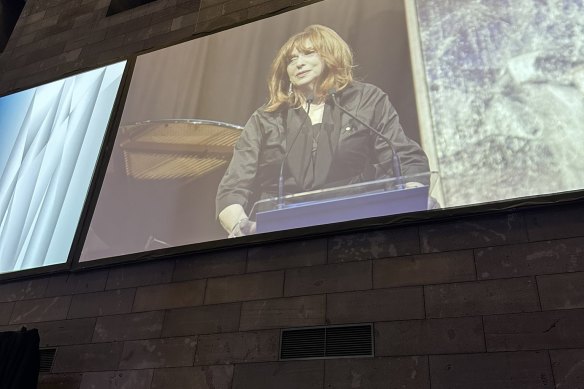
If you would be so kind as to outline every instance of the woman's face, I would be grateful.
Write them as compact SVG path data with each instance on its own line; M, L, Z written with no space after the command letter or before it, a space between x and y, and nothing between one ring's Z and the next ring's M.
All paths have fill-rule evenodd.
M308 42L306 45L306 49L301 52L295 48L292 52L287 67L287 71L290 81L294 86L298 90L306 96L313 93L317 81L323 72L324 68L324 64L319 54L314 49L312 43Z

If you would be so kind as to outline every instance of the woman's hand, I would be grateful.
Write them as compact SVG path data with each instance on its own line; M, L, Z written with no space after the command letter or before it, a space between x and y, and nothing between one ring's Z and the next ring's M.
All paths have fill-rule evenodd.
M256 222L251 221L247 218L243 218L235 225L230 233L229 232L228 238L231 238L255 234L256 230Z

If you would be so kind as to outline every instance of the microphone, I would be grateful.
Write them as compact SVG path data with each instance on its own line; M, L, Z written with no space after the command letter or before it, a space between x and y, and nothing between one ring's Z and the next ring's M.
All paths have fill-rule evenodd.
M336 98L337 90L333 88L328 90L327 94L330 96L335 106L343 112L361 124L381 138L390 147L392 154L392 166L395 178L396 178L396 187L399 189L404 189L405 187L403 182L403 178L400 159L393 145L393 142L385 135L360 119L356 116L341 106L338 102Z
M306 102L306 116L303 121L300 127L298 132L294 138L287 151L281 163L279 175L278 186L278 209L283 209L284 185L284 176L283 174L284 166L287 160L288 156L298 137L302 131L305 124L309 116L310 110L310 106L314 99L314 97L312 94L307 97Z

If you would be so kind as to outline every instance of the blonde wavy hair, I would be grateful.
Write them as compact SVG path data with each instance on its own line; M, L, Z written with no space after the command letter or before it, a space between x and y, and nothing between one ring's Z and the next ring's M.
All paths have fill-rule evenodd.
M287 42L281 47L272 63L270 74L268 79L269 101L264 107L265 112L273 112L280 108L284 103L294 108L300 107L305 101L306 97L291 88L287 68L292 52L295 48L299 53L306 53L310 51L308 44L312 44L312 50L316 51L322 59L324 67L315 89L314 97L316 101L322 100L330 89L341 90L353 81L353 57L350 47L333 29L320 25L312 25L307 27L301 32L289 38Z

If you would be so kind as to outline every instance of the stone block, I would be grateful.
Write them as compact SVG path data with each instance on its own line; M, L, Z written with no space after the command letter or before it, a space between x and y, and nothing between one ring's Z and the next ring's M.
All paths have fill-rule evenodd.
M172 274L174 267L174 261L170 260L163 260L161 261L151 262L134 265L127 265L110 269L106 287L106 289L117 289L144 286L171 282Z
M543 310L564 309L584 308L584 271L579 273L538 276L537 280L541 303Z
M9 302L28 299L33 299L43 297L43 296L48 284L48 278L42 278L36 279L11 282L0 284L0 302Z
M144 42L140 41L138 42L134 42L120 46L111 50L103 51L95 55L84 57L91 63L93 60L94 66L103 66L110 63L124 60L130 56L137 54L142 52L144 47Z
M8 324L14 307L15 303L0 303L0 325L4 325Z
M510 351L584 347L584 333L582 329L584 321L584 310L539 312L519 314L488 316L484 317L484 327L487 346L487 351Z
M574 349L572 350L553 350L549 352L552 364L556 388L560 389L580 389L584 388L584 349Z
M126 371L90 372L83 374L80 389L126 389L149 388L153 374L153 370L130 370Z
M199 343L195 360L195 365L229 364L247 362L255 362L274 361L278 359L279 339L279 331L275 330L269 330L265 331L228 333L223 334L203 335L199 335Z
M138 17L133 19L127 23L119 24L108 26L106 34L106 39L117 39L124 34L129 32L147 27L151 24L151 17Z
M229 365L221 365L219 366L189 367L166 369L156 369L152 380L151 389L186 388L209 389L231 389L231 385L233 373L233 366Z
M249 8L247 11L247 16L249 20L252 20L285 11L287 9L291 9L293 4L293 0L271 0Z
M426 316L430 318L484 315L495 314L530 312L540 310L535 280L529 277L522 278L470 282L425 286Z
M68 318L94 317L108 315L121 314L130 312L135 293L135 289L122 289L116 290L77 295L73 296L70 309L69 308Z
M167 311L163 329L163 336L166 337L216 333L237 331L239 325L239 321L241 306L237 303L235 304L227 304L211 305L188 308L176 309Z
M197 342L195 337L182 337L178 338L171 338L135 341L128 341L124 343L123 354L119 365L120 369L142 369L172 367L192 366L196 348Z
M529 239L529 240L534 241L553 239L557 239L580 236L584 236L584 204L571 204L559 205L555 204L551 206L545 207L539 209L529 210L524 213Z
M25 35L37 31L49 28L49 27L57 25L59 21L59 15L54 15L49 17L45 17L40 21L36 23L32 23L28 25L23 26L20 30L20 34Z
M200 12L196 11L189 13L180 15L174 18L171 23L171 31L174 31L183 28L192 26L194 28L198 18Z
M276 328L297 327L321 325L325 324L325 295L318 295L316 296L308 296L267 300L248 302L243 303L241 312L240 331Z
M303 268L293 269L286 271L285 296L307 295L348 291L371 289L372 285L371 273L372 269L371 261L363 261L359 262L343 263L336 264Z
M584 271L584 237L560 240L528 243L523 244L476 249L475 254L478 278L482 279L503 278L580 271Z
M281 270L276 272L268 272L240 275L208 279L205 300L205 304L215 304L232 302L264 299L282 297L284 280L284 274Z
M43 373L39 374L38 389L79 389L81 383L82 375L81 373L69 374L52 374Z
M178 282L174 283L140 287L136 291L136 296L133 307L133 312L166 309L201 305L203 302L203 298L205 290L205 280L197 280L195 281Z
M286 269L290 268L319 265L325 264L327 260L327 239L313 239L311 240L297 241L251 247L248 252L247 272L255 272Z
M52 372L56 373L83 372L97 371L116 370L118 366L122 352L122 343L102 343L100 344L90 344L66 346L59 347L53 365Z
M152 312L138 313L100 317L97 320L93 337L93 342L107 342L129 340L157 338L161 335L164 316L164 311L154 311Z
M429 375L427 357L411 356L412 357L352 359L333 359L325 361L325 389L430 389Z
M239 249L241 250L233 250L216 252L199 254L192 256L177 259L173 276L173 281L180 281L225 276L230 275L243 274L245 271L247 250Z
M81 273L72 273L60 275L49 278L49 282L44 296L47 297L94 292L103 291L106 283L108 271L106 270L100 270L96 271L88 271Z
M477 389L550 389L554 387L554 383L549 359L547 351L539 352L495 353L446 355L440 356L430 356L430 377L433 389L471 388Z
M471 281L476 279L473 252L469 250L465 251L458 251L437 253L394 258L373 261L373 284L374 288L382 288L412 285L423 285L453 282Z
M324 361L314 361L298 361L271 363L240 364L235 366L232 389L271 389L275 388L282 389L323 389Z
M341 235L329 238L329 248L328 257L329 263L333 263L355 261L408 255L420 253L419 236L417 227L404 227L398 228Z
M96 318L87 318L83 319L65 320L62 321L35 323L27 327L38 329L40 338L40 347L50 347L66 345L70 345L90 343L94 330Z
M375 345L376 355L381 356L420 355L485 352L482 321L480 317L466 317L464 318L438 319L375 323Z
M20 301L15 304L10 321L10 324L21 323L28 323L66 319L71 302L71 296L62 296L60 297L56 297L33 300Z
M406 288L384 289L365 291L329 294L327 297L327 310L326 317L327 323L332 324L369 322L416 319L424 318L424 302L423 291L421 287L408 287Z
M421 249L423 253L468 249L517 243L524 242L528 240L522 216L518 214L506 214L502 215L476 216L459 219L452 221L433 223L420 226Z

